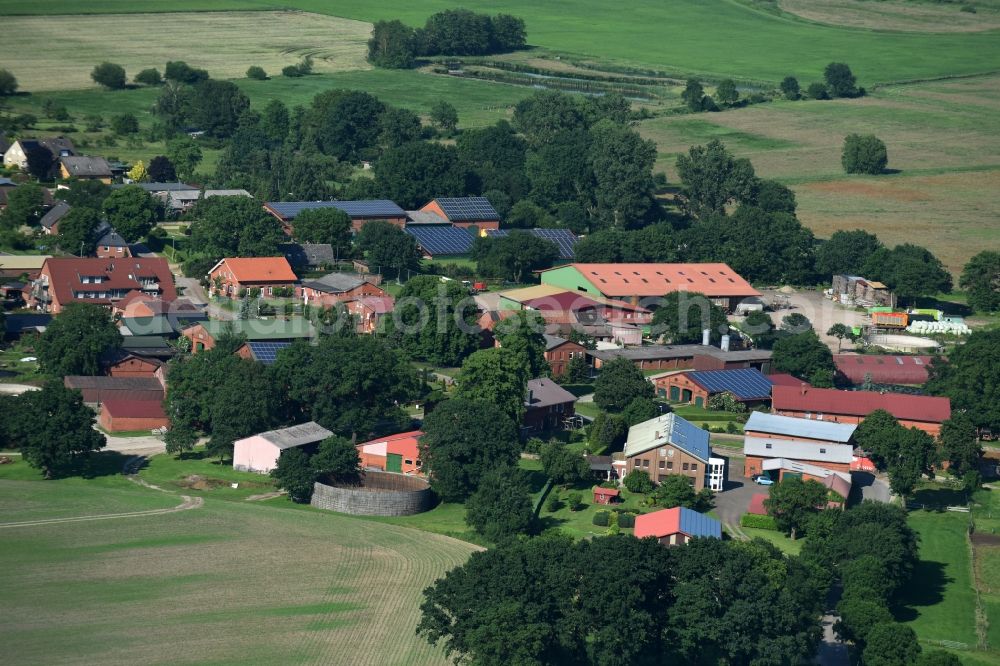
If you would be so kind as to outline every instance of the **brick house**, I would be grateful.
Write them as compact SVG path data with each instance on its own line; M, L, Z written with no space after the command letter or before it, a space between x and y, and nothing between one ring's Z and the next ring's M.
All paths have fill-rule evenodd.
M668 413L630 427L624 450L625 467L624 475L637 469L645 471L655 483L661 483L668 475L684 475L691 483L697 492L709 485L709 478L713 465L709 443L709 433L673 413Z
M424 435L422 431L417 430L392 435L362 443L356 445L361 462L361 468L413 475L423 475L419 444L419 439Z
M695 371L686 371L655 377L653 381L659 396L672 402L693 404L699 407L707 406L710 397L723 393L730 393L739 401L751 406L769 402L772 384L768 378L755 368L746 369Z
M722 538L721 523L707 515L699 513L684 507L675 507L636 516L634 534L636 538L654 537L660 544L669 546L686 544L694 538Z
M368 334L376 332L380 327L382 320L394 310L394 298L390 296L371 296L348 302L349 311L358 319L358 332Z
M453 226L463 228L475 227L480 230L492 230L499 229L500 221L500 216L490 203L485 197L458 197L454 198L437 198L420 208L420 212L431 213L438 216L444 221L450 222Z
M588 350L588 356L592 357L594 366L597 370L606 362L619 358L625 358L631 361L641 370L711 370L753 368L767 375L770 371L772 354L770 350L723 350L715 346L688 344L686 345L644 345L640 347Z
M159 378L155 377L119 377L97 376L65 376L64 387L81 391L84 403L93 404L99 404L109 400L131 400L150 401L161 403L164 397L164 387Z
M59 222L73 209L66 201L56 201L40 219L40 223L42 230L45 235L59 235Z
M119 351L109 355L102 359L102 364L106 375L113 377L155 377L158 369L165 364L162 360L125 351L120 349Z
M546 348L544 355L551 369L553 378L562 376L566 371L570 361L575 358L581 358L586 359L586 348L580 344L557 336L545 335Z
M322 308L328 308L333 307L338 303L357 300L368 297L387 297L387 292L377 285L373 279L357 274L333 272L316 279L303 281L301 288L301 296L304 304Z
M251 319L227 321L212 320L196 323L182 330L180 334L189 340L192 354L213 349L218 339L228 331L246 338L248 342L266 341L279 342L293 342L297 340L309 340L315 338L316 332L311 322L305 319Z
M813 465L825 469L849 474L854 456L853 438L857 425L823 421L819 421L758 412L752 412L744 428L744 475L750 477L781 468L768 463L775 460Z
M880 409L890 412L905 427L915 427L935 437L939 436L942 422L951 417L951 407L949 398L866 391L842 391L834 389L822 389L809 386L794 387L786 386L775 386L772 391L772 412L781 415L839 423L858 424L873 411Z
M530 432L541 432L561 428L565 420L575 415L575 403L577 399L575 395L564 389L549 378L538 378L527 381L527 396L524 404L526 409L522 424L524 429Z
M226 258L221 260L209 271L208 278L210 295L237 298L251 289L259 289L262 297L273 297L275 289L295 288L298 279L285 257L242 258Z
M46 259L42 266L39 276L32 284L30 305L34 308L58 314L69 302L82 302L110 306L134 290L173 301L177 296L172 274L166 260L162 258L89 258L56 257Z
M95 246L96 244L95 255L100 258L124 258L133 256L131 250L130 244L113 228L108 223L103 223L95 232L96 237Z
M98 421L102 428L109 432L115 432L149 430L168 427L169 421L161 403L154 401L119 399L107 400L102 403Z

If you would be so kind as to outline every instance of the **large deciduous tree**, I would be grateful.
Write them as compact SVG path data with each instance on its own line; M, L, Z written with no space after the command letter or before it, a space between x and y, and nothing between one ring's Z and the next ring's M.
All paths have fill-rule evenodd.
M961 476L971 471L978 471L979 461L982 451L975 425L969 415L961 412L953 412L951 418L943 422L939 438L943 459L949 463L949 469L957 475Z
M477 273L485 276L502 278L519 283L523 282L530 271L550 268L559 257L559 251L556 245L550 241L535 236L525 231L515 229L505 236L496 238L490 237L479 237L475 239L471 256L476 262Z
M518 352L504 348L490 348L474 352L463 362L458 380L456 395L471 401L482 401L498 407L513 421L519 422L525 410L525 397L526 383L529 377L524 359Z
M162 219L163 214L162 207L150 194L137 185L128 185L113 191L104 201L103 208L106 219L111 225L126 241L137 242L146 236L153 227L157 220Z
M47 375L62 377L68 375L98 375L101 370L100 357L121 347L122 337L106 309L96 305L83 303L70 303L63 310L47 327L37 344L36 350L41 368Z
M177 180L177 175L176 170L172 162L166 156L158 155L151 158L148 168L148 173L149 177L152 182L173 182Z
M346 249L350 247L351 229L351 218L343 211L336 208L319 208L305 210L296 215L293 223L294 227L293 235L297 241L304 243L323 243Z
M974 331L964 344L956 346L949 355L947 362L937 359L930 367L930 379L926 387L929 393L950 398L953 412L965 412L977 427L990 429L995 432L1000 432L1000 363L996 362L1000 355L1000 329Z
M445 501L462 501L478 489L482 478L490 470L505 465L513 467L519 458L520 446L514 422L497 406L480 401L453 398L441 404L425 418L423 429L425 434L420 440L421 454L424 469L428 470L432 485Z
M518 534L525 533L531 528L534 518L530 490L522 472L516 467L500 467L486 473L482 478L478 488L469 498L466 503L466 521L478 534L495 543Z
M651 497L656 506L664 508L685 507L705 514L713 508L714 500L712 489L704 488L700 491L695 491L689 477L679 474L671 474L666 476L654 490Z
M398 20L384 20L375 22L368 44L367 60L377 67L395 69L407 69L413 66L416 47L414 30Z
M779 529L790 534L792 541L799 535L806 532L815 515L826 507L827 489L818 482L810 479L804 481L799 477L790 476L785 478L771 488L770 495L764 502L768 514L773 517Z
M865 276L886 283L901 300L913 300L922 296L932 296L940 292L949 293L952 288L952 278L939 259L927 249L913 244L896 245L892 250L880 249L871 254L862 269Z
M909 626L895 622L890 622L877 625L870 630L866 638L866 644L863 654L863 663L867 666L906 666L915 663L922 650L915 633Z
M602 120L591 128L592 141L590 145L589 158L595 181L594 196L596 217L605 224L617 227L642 226L654 208L652 171L656 158L656 147L654 142L642 138L636 130L617 124L610 120Z
M125 88L127 83L126 73L124 67L110 62L104 62L95 66L91 73L91 77L94 82L108 89L112 90Z
M704 331L709 329L711 341L718 341L728 330L728 321L724 310L710 301L705 295L697 292L686 292L676 291L666 295L655 311L652 322L654 335L659 334L674 344L701 343Z
M78 455L100 450L106 444L104 436L94 429L95 419L94 412L84 404L80 392L66 388L60 380L50 380L39 391L29 391L17 397L3 402L6 410L2 432L8 443L18 448L29 465L40 470L47 480L59 475L67 469Z
M595 382L594 401L601 409L611 412L620 412L630 405L636 398L651 398L656 394L652 383L648 381L642 371L629 360L623 358L613 360L603 364L600 374Z
M371 268L385 274L401 278L409 271L417 271L420 266L420 255L414 238L389 222L377 220L364 225L356 237L356 246L363 253Z
M814 331L810 330L802 333L780 337L773 345L773 362L776 370L789 373L818 387L832 387L835 369L830 349L822 342Z
M824 79L834 97L854 97L859 96L860 92L856 85L856 79L850 68L847 64L831 62L824 68Z
M545 358L546 344L545 333L545 320L536 311L522 310L497 323L493 331L494 336L503 348L520 356L522 362L529 379L550 374L550 366Z
M59 221L57 241L60 249L64 252L81 256L87 256L94 253L96 246L96 233L102 222L100 215L96 210L82 207L74 207Z
M828 279L833 275L842 274L853 275L860 274L871 256L877 251L884 247L875 234L859 229L849 231L841 229L833 233L830 238L819 245L816 251L815 269L824 278Z
M375 166L375 181L385 196L407 209L418 208L436 197L463 196L466 192L466 174L454 147L428 142L414 142L388 150Z
M436 276L418 276L408 281L397 297L393 319L387 321L387 332L407 354L415 358L446 366L457 366L466 357L478 348L479 340L476 321L478 311L467 290L455 281L442 282Z
M753 167L748 159L733 157L719 140L714 140L703 146L692 146L687 153L677 157L677 169L687 196L689 208L700 217L712 213L723 214L728 203L753 200L755 186L757 181Z
M280 225L274 218L265 212L256 200L246 197L210 197L196 203L190 214L194 221L191 225L191 245L200 253L218 259L226 257L250 257L273 256L277 254L277 246L284 238Z
M405 425L405 417L398 405L413 397L416 386L415 372L397 352L388 348L384 342L371 336L348 337L340 336L323 336L316 346L297 344L282 352L272 367L272 377L291 402L293 416L314 420L336 433L346 436L366 436L380 427L388 428Z
M543 445L540 452L540 456L544 473L554 483L564 485L571 485L585 481L590 477L590 466L581 454L572 450L562 443L557 441L553 441Z
M978 312L992 312L1000 310L1000 252L992 251L983 251L972 257L964 267L959 283L960 287L968 292L968 305Z
M0 216L0 223L5 228L14 230L22 226L34 226L38 224L43 214L44 206L44 194L41 188L33 183L26 183L8 191L7 197L7 206Z
M886 145L874 135L867 135L849 134L844 141L841 161L845 172L849 174L861 174L878 175L885 171L888 161Z

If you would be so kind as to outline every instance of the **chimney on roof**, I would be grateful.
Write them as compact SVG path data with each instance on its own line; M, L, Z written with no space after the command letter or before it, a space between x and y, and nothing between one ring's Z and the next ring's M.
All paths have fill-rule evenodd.
M656 440L660 439L660 433L659 431L655 431L654 436L654 440Z
M702 346L710 346L710 329L705 328L702 332Z
M727 352L730 350L730 335L723 335L721 338L721 350Z
M804 382L800 382L800 395L804 396L807 392L807 384L803 381Z

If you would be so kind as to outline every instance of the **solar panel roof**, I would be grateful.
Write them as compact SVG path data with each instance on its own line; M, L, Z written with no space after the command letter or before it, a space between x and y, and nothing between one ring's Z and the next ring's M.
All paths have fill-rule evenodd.
M246 342L254 359L266 365L270 365L275 362L278 352L290 346L292 342L256 341Z
M474 238L472 234L465 229L447 226L436 227L428 226L404 227L404 231L414 237L421 248L429 255L455 255L466 254L471 251Z
M751 368L747 369L737 369L688 372L688 377L711 393L730 392L741 400L763 399L770 397L772 385L771 381L758 370Z
M269 202L265 205L284 219L288 220L293 219L304 210L327 208L336 208L343 211L352 217L394 217L405 218L407 213L395 203L389 200L364 200L362 201L329 201L307 202Z
M469 221L500 220L497 212L485 197L464 197L462 198L439 198L435 200L451 221Z
M578 239L573 232L567 229L526 229L525 231L537 237L551 242L556 245L559 251L559 255L561 259L573 259L575 255L574 247ZM490 237L505 237L509 235L512 230L486 230L486 234Z

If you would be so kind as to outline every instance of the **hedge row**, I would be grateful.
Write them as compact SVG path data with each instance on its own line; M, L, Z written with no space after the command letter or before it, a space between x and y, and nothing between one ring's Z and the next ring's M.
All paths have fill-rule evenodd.
M740 525L744 527L771 530L776 530L778 529L772 516L766 515L761 515L746 513L741 516Z

